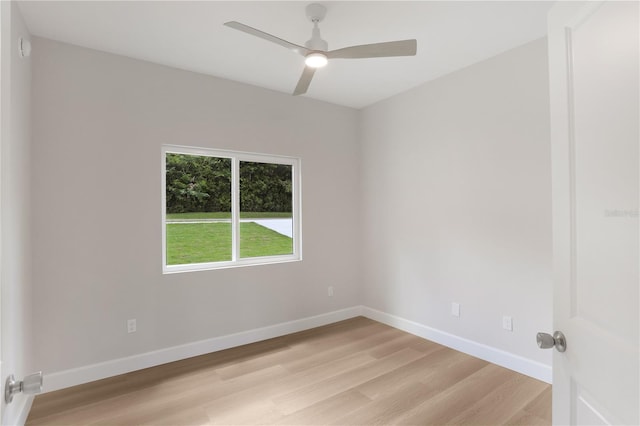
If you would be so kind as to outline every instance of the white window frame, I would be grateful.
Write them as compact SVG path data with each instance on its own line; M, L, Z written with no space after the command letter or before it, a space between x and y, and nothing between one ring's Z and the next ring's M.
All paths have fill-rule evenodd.
M192 271L210 270L246 266L270 264L297 261L302 260L301 203L301 162L299 158L263 154L175 145L163 145L161 159L162 221L162 262L164 274ZM167 265L166 216L166 157L167 153L216 157L231 159L231 193L232 252L232 260L178 265ZM240 161L290 165L292 169L292 217L293 253L288 255L280 255L244 258L240 258L239 230L240 222L240 200L239 193L240 177L239 168Z

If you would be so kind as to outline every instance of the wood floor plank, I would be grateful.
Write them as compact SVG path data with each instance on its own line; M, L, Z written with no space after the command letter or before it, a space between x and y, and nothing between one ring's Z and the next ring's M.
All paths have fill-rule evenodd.
M506 421L505 425L522 426L543 426L551 424L551 422L547 420L532 414L525 411L519 411L510 419Z
M295 347L288 346L279 351L270 353L263 356L240 361L230 365L221 368L217 368L216 372L219 377L224 380L231 379L237 377L282 363L289 359L297 359L304 358L315 353L312 349L299 346Z
M276 365L265 369L243 375L229 380L214 382L199 381L187 385L181 384L177 386L171 383L145 399L145 395L140 395L140 399L132 403L128 401L121 401L122 405L118 409L118 414L114 418L115 424L136 424L143 420L145 416L140 414L145 412L154 415L160 409L172 411L187 411L197 407L204 408L209 401L242 391L248 387L262 385L286 376L288 372L280 366Z
M339 358L374 348L398 335L392 329L385 329L365 336L359 336L355 339L350 339L340 344L333 344L329 346L314 347L315 353L303 358L296 358L283 362L283 366L288 370L294 373L325 364Z
M325 350L341 346L345 344L387 332L389 328L380 323L368 321L366 318L359 317L347 320L314 329L304 331L293 334L289 337L296 345L311 347L316 350Z
M450 424L454 425L465 424L477 424L480 422L485 422L489 424L504 424L518 412L542 392L547 385L546 384L535 380L531 380L523 375L509 377L509 380L495 388L451 420Z
M207 410L210 425L244 425L267 424L277 424L283 415L276 405L268 398L259 397L247 401L243 404L237 404L233 406L226 406L224 411L220 412L214 412L210 407Z
M268 382L278 377L286 376L287 372L279 366L266 369L224 382L217 377L214 370L195 376L164 381L151 388L145 388L130 392L125 392L121 395L79 407L71 407L63 413L56 416L54 424L64 423L62 419L67 418L77 419L77 424L136 424L132 421L141 413L149 413L154 414L158 409L173 406L180 410L186 410L190 407L206 404L208 400L217 396L224 396L243 389L252 384ZM45 417L37 420L42 424L46 424L48 420L55 418Z
M550 386L548 386L542 391L539 396L529 403L524 409L528 413L545 420L550 424L552 420L552 407L549 403L552 398L552 390Z
M415 339L414 336L407 334L403 334L392 337L384 341L372 348L368 350L368 353L375 358L379 359L387 356L401 349L406 347L409 343Z
M209 375L209 371L244 360L250 359L281 350L286 344L284 338L277 338L218 352L199 356L133 372L37 396L38 403L34 404L29 416L30 421L49 415L50 411L60 407L80 407L107 400L113 397L118 397L144 389L161 387L165 383L173 381L177 383L186 380L191 380L191 375L196 375L202 378ZM209 376L206 380L214 380Z
M395 392L391 392L371 403L341 417L330 424L337 425L349 425L353 424L376 425L384 425L389 424L396 418L412 408L420 404L426 399L433 397L439 391L418 381L409 381Z
M93 382L54 392L44 394L36 396L37 403L34 403L29 414L29 420L33 422L57 412L62 407L83 407L116 396L121 395L127 388L125 375L118 376Z
M197 407L190 408L189 410L180 410L176 411L173 407L164 407L151 412L140 411L136 416L129 416L121 418L122 421L109 419L107 422L97 423L105 426L127 425L152 426L202 426L210 424L209 419L204 410Z
M274 424L285 425L298 425L307 424L327 425L333 423L338 418L369 404L371 400L357 391L353 390L349 390L328 398L289 415L279 419Z
M451 356L454 352L441 346L439 349L421 358L388 373L379 376L356 387L357 390L373 400L380 398L390 393L395 393L409 381L418 381L424 378L428 377L429 373L435 370L445 362L450 362L455 361L455 355ZM463 359L461 356L457 358Z
M335 360L328 365L321 365L266 383L261 386L252 386L242 391L212 400L205 406L208 415L217 422L219 418L229 418L229 413L241 410L245 407L248 401L266 399L270 401L275 397L287 394L298 389L311 385L316 385L323 380L343 374L359 367L375 361L372 357L365 353L355 353Z
M380 375L398 368L415 360L425 356L424 354L415 350L409 348L405 348L386 357L375 363L371 363L347 372L339 376L332 377L315 384L311 384L295 391L273 399L279 407L286 415L292 413L327 398L350 389L356 386Z
M492 389L505 382L512 376L512 372L489 363L475 372L415 407L399 416L392 422L396 424L425 425L434 425L449 424L454 417L475 401L481 398Z
M431 425L440 424L551 424L551 386L365 318L359 317L327 326L138 371L59 391L37 396L26 425L234 425L397 424Z

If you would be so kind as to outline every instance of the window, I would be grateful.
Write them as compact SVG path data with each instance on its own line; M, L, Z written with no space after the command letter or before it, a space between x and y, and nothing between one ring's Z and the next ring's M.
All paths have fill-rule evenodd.
M164 146L162 150L163 270L166 273L301 260L300 213L300 168L299 159L276 156L175 146Z

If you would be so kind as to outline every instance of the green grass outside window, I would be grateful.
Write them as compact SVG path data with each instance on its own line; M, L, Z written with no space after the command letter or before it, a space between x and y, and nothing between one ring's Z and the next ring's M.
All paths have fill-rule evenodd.
M230 261L232 248L231 233L231 223L227 222L206 223L166 224L167 256L167 265L174 265L226 261ZM286 236L252 222L241 222L240 227L240 257L243 258L282 255L292 254L293 250L292 238ZM197 219L195 216L189 219Z

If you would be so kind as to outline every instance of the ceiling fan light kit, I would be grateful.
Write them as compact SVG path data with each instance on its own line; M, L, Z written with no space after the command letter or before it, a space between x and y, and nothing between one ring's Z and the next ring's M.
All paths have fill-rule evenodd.
M327 56L322 53L318 52L314 52L307 55L305 59L305 64L310 67L314 68L318 68L323 67L327 65L328 61Z
M290 42L246 25L235 21L226 22L224 25L229 27L263 39L279 45L295 52L305 57L305 67L292 95L300 95L306 93L316 69L325 66L330 59L352 59L409 56L415 56L417 51L417 43L415 39L360 45L329 51L327 42L321 38L318 24L326 17L326 8L322 5L315 2L306 6L306 16L314 25L311 38L302 46Z

